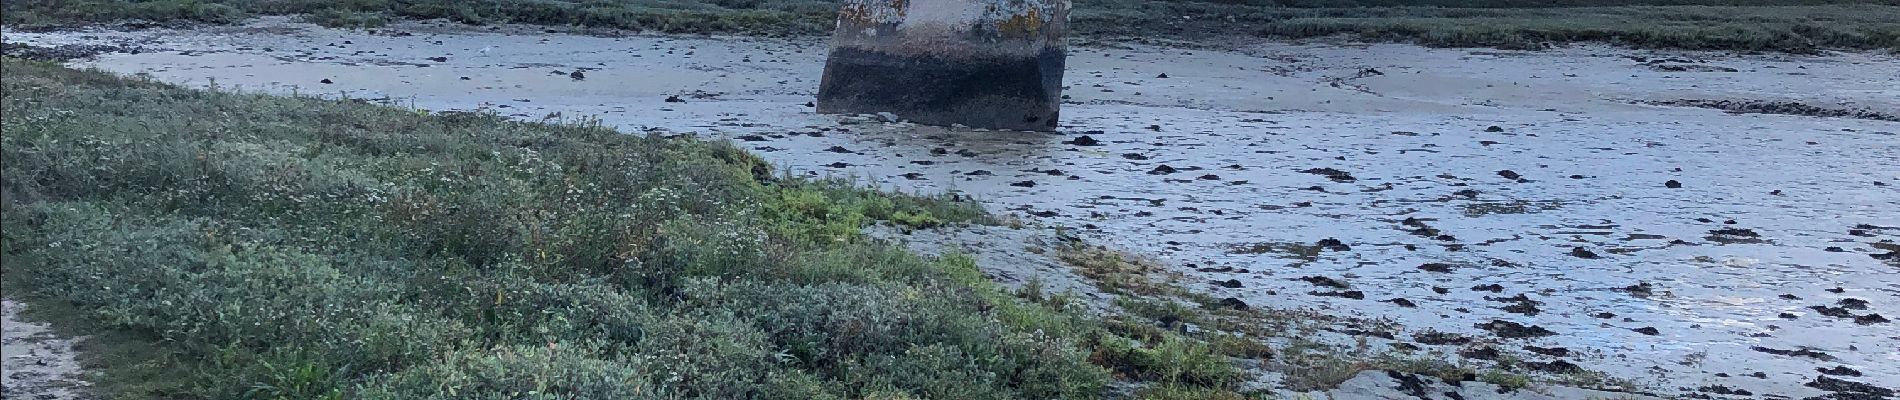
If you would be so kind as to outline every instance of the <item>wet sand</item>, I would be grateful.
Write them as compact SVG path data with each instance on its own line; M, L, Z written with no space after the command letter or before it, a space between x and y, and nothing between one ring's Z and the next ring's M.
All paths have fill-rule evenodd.
M969 193L991 210L1070 230L1092 241L1159 258L1200 282L1239 281L1195 288L1260 307L1315 310L1340 317L1395 321L1406 328L1393 339L1451 355L1493 347L1536 362L1563 361L1655 388L1662 394L1735 398L1824 396L1829 378L1900 388L1900 328L1886 320L1900 314L1900 162L1900 123L1872 118L1730 113L1709 108L1660 106L1722 100L1774 102L1893 115L1900 109L1900 59L1889 55L1790 56L1638 51L1588 45L1540 52L1421 48L1416 46L1266 43L1211 50L1100 43L1072 49L1060 134L974 131L885 122L876 117L815 115L809 106L826 53L822 40L627 35L602 37L412 24L371 32L330 30L267 18L247 26L184 31L7 33L7 40L34 44L108 43L136 49L74 64L219 89L345 96L438 111L488 111L528 120L597 121L629 131L729 139L796 173L854 177L889 189ZM1476 338L1465 344L1424 344L1413 335L1429 329Z

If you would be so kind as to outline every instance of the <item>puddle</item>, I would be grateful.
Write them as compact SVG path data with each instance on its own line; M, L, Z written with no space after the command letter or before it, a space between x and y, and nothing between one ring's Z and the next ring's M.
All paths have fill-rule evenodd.
M506 35L413 25L368 34L262 19L249 28L188 31L14 33L6 40L42 44L107 44L145 49L75 63L165 81L235 90L346 96L439 111L488 111L528 120L597 121L633 132L692 133L731 140L796 173L852 177L896 191L958 191L985 202L988 209L1067 229L1086 239L1165 260L1217 298L1233 297L1251 305L1398 322L1409 331L1465 335L1508 348L1568 349L1527 359L1558 370L1557 360L1673 392L1712 386L1796 397L1819 396L1817 368L1849 367L1865 375L1841 379L1900 387L1900 333L1891 322L1856 323L1867 315L1900 316L1900 266L1889 260L1900 230L1854 228L1900 226L1900 123L1866 119L1750 114L1640 104L1675 99L1768 99L1900 110L1900 61L1888 55L1846 54L1817 57L1695 55L1736 71L1654 68L1630 58L1658 53L1587 46L1498 57L1492 52L1385 45L1343 47L1278 44L1224 51L1128 46L1072 50L1062 134L967 131L811 113L825 50L823 40L663 36ZM1817 314L1847 297L1865 301L1845 319ZM1821 351L1833 361L1753 350L1759 348ZM1453 353L1470 346L1448 343L1425 348ZM1351 289L1315 286L1302 278L1325 279Z

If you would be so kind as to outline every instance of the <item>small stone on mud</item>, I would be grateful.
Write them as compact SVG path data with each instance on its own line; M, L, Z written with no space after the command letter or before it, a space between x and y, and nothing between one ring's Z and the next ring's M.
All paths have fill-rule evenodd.
M1511 170L1501 170L1497 172L1497 175L1504 178L1512 180L1519 180L1522 176L1516 172Z
M1239 288L1243 287L1243 283L1235 279L1230 279L1223 281L1215 281L1214 283L1219 286L1226 288Z
M1534 302L1520 302L1507 306L1498 308L1498 309L1506 312L1531 316L1535 316L1541 313L1541 309L1536 306Z
M1782 294L1777 297L1782 299L1789 300L1801 300L1802 298L1798 296L1791 294Z
M1498 284L1488 284L1484 285L1473 286L1471 289L1473 291L1487 291L1495 293L1501 293L1504 288Z
M1893 397L1896 392L1892 389L1885 388L1866 383L1832 378L1825 375L1815 377L1813 381L1803 384L1806 386L1834 393L1833 398L1842 399L1885 399Z
M1416 304L1408 299L1402 298L1395 298L1384 301L1403 307L1408 308L1412 308L1416 307Z
M1299 172L1324 176L1325 177L1336 182L1346 183L1355 182L1357 179L1347 172L1331 168L1310 168Z
M1534 371L1555 374L1565 374L1583 371L1583 368L1575 364L1561 360L1547 362L1541 362L1531 361L1521 362L1522 366Z
M1168 165L1163 164L1156 167L1147 172L1151 175L1160 175L1171 174L1177 172L1175 168Z
M676 95L668 95L664 100L664 102L671 103L684 103L685 101Z
M1250 306L1240 299L1231 297L1221 299L1219 304L1222 306L1237 310L1247 310Z
M1447 294L1451 291L1449 288L1439 287L1433 287L1432 289L1435 293L1440 294Z
M1858 377L1864 375L1860 371L1844 366L1837 366L1833 368L1817 368L1815 369L1822 374L1840 376L1849 376Z
M1321 276L1307 276L1298 279L1317 286L1330 287L1344 289L1349 287L1346 283L1332 278Z
M1647 282L1638 282L1637 284L1631 285L1620 289L1626 292L1633 296L1645 298L1653 295L1654 289L1653 285Z
M1824 289L1824 290L1829 292L1838 294L1840 293L1844 293L1845 289L1841 287L1834 287L1836 288L1832 288Z
M1586 259L1597 259L1601 257L1593 252L1582 247L1574 247L1568 254L1575 257Z
M1512 339L1517 338L1528 338L1552 336L1556 333L1535 325L1527 326L1515 322L1500 320L1494 320L1490 322L1475 325L1477 328L1492 332L1493 334L1502 338Z
M1309 293L1310 295L1326 297L1338 297L1359 300L1363 300L1365 297L1364 293L1360 291L1344 291L1322 292L1314 291Z
M1550 348L1535 346L1525 346L1524 349L1533 353L1539 354L1551 357L1566 357L1570 355L1570 350L1563 347L1550 347Z
M1196 179L1203 180L1220 180L1221 178L1220 176L1213 174L1207 174L1199 177Z
M1793 350L1788 350L1776 349L1759 346L1754 346L1750 348L1755 351L1771 354L1786 356L1811 358L1816 360L1832 362L1837 359L1833 356L1829 355L1825 353L1804 348L1800 348Z
M830 168L845 168L851 166L851 164L840 162L834 162L834 163L823 165Z
M1851 298L1844 298L1837 301L1837 305L1843 308L1853 310L1867 310L1868 308L1869 302L1863 299Z
M1873 324L1888 323L1892 321L1876 313L1871 313L1869 314L1856 317L1853 319L1857 324L1864 325L1871 325Z
M1427 329L1427 330L1416 333L1413 336L1414 341L1428 345L1465 345L1473 340L1469 337L1457 334Z
M1592 317L1602 319L1608 319L1616 317L1616 314L1608 312L1598 312L1600 313L1593 314Z
M1315 245L1324 249L1334 251L1350 251L1351 247L1345 244L1341 241L1335 238L1327 238L1317 241Z
M1496 360L1501 354L1495 347L1487 346L1460 351L1459 355L1469 359L1484 360Z
M1081 135L1072 140L1063 142L1066 144L1070 144L1078 146L1100 146L1101 144L1099 141L1087 135Z
M443 57L439 56L437 57L432 57L426 58L430 61L436 62L440 63L449 61L447 57Z
M1418 269L1430 272L1449 273L1456 269L1456 265L1444 263L1426 263L1417 267Z
M840 146L831 146L823 150L827 152L838 153L856 153Z
M1120 156L1130 160L1146 160L1150 159L1150 157L1139 153L1125 153Z
M1493 125L1495 126L1490 126L1485 129L1486 132L1490 132L1494 133L1499 132L1503 132L1504 130L1502 127Z
M1752 392L1742 389L1738 389L1720 385L1708 385L1697 389L1698 392L1719 394L1724 395L1749 396L1753 396Z
M1669 180L1664 183L1665 187L1673 189L1677 188L1681 188L1683 185L1679 182L1675 180Z
M327 78L320 80L321 85L322 84L331 84L335 83L330 79Z
M1156 76L1157 79L1166 79L1170 77L1165 73L1161 73Z
M1659 335L1660 333L1658 329L1653 327L1644 327L1632 329L1632 331L1646 335L1653 336Z

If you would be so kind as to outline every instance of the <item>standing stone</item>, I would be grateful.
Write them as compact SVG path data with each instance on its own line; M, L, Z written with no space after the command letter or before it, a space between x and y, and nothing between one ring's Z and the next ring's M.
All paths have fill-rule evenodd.
M1069 0L844 0L816 102L818 113L893 113L912 122L936 125L960 124L980 128L1047 131L1057 128L1066 46L1064 40Z

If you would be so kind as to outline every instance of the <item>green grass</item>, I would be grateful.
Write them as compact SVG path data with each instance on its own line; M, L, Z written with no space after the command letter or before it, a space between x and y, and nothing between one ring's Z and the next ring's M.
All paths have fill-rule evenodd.
M881 219L917 227L982 220L978 208L946 198L877 193L842 183L781 178L759 159L727 144L629 135L597 126L521 123L489 115L428 113L342 101L191 90L50 64L6 59L0 108L0 232L6 294L35 305L34 315L74 334L93 334L85 361L102 372L99 389L108 398L412 399L417 398L955 398L1102 398L1113 378L1171 393L1231 394L1240 372L1220 352L1266 351L1164 333L1129 336L1125 323L1084 314L1057 296L1023 299L992 284L968 257L925 258L863 236L860 228Z
M1534 49L1575 42L1603 42L1642 48L1810 52L1819 49L1900 49L1900 0L1219 0L1085 0L1074 2L1071 29L1081 37L1125 37L1227 41L1247 37L1274 39L1344 36L1363 41L1416 43L1429 46ZM17 0L1 4L5 23L21 27L56 26L127 20L230 23L248 16L302 14L309 20L331 26L376 27L396 19L443 19L472 24L511 23L612 28L678 33L730 33L772 35L826 35L833 26L836 3L830 0L89 0Z

